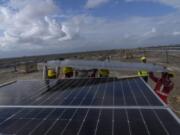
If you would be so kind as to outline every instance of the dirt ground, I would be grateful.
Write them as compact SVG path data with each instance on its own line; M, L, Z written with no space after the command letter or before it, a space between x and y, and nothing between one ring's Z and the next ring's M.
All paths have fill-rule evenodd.
M41 71L37 72L30 73L26 74L28 73L21 73L15 72L11 69L1 69L0 72L0 77L1 75L0 80L0 84L2 84L10 81L21 80L37 79L42 79L42 73Z
M167 68L175 73L175 78L173 78L173 81L175 84L174 90L171 93L168 100L169 100L169 104L170 106L179 117L180 117L180 52L177 57L169 57L168 60L168 64L167 61L162 53L156 53L152 52L150 53L146 53L145 55L147 56L148 62L153 63L160 64L167 67ZM0 72L0 84L10 81L14 80L35 79L42 79L42 71L40 71L32 73L27 73L29 74L14 72L13 69L9 68L10 69L1 69ZM102 56L96 55L91 56L87 54L83 57L84 56L80 56L84 59L98 59L102 60L108 57L108 55L110 55L111 59L113 60L126 61L131 62L135 62L139 61L139 57L143 55L140 53L134 54L134 56L130 58L124 57L124 55L117 52L115 53L106 55L106 54ZM124 71L111 71L111 76L118 77L120 77L130 75L136 75L136 72ZM152 88L154 87L154 83L150 80L149 79L149 84Z

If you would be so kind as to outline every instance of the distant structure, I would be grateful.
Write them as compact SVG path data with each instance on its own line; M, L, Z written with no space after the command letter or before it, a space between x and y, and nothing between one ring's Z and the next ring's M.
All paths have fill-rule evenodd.
M38 63L29 62L28 63L24 63L16 67L17 72L24 73L29 73L33 72L38 71L37 64Z

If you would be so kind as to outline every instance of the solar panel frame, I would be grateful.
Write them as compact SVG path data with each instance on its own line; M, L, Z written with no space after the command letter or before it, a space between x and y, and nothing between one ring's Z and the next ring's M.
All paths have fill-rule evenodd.
M180 125L180 117L179 119L175 113L174 113L170 107L168 107L166 108L171 115L176 119L176 120Z

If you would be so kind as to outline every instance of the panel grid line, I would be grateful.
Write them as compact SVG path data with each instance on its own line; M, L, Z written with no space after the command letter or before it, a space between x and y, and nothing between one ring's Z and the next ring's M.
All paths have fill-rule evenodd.
M66 110L65 108L59 117L58 115L58 117L53 123L46 131L44 134L45 135L47 135L50 131L55 125L60 118L61 120L61 118L65 112ZM75 99L71 99L73 100L69 103L71 104ZM87 84L89 80L85 82L87 83L85 84ZM80 90L78 94L80 94L81 91ZM84 87L81 88L81 89L82 90ZM85 86L85 85L84 84L84 86Z
M168 135L169 135L169 133L162 122L157 114L154 110L152 110L156 117L160 123L162 127L166 133ZM148 100L146 101L150 104ZM141 90L141 89L140 88L140 90Z
M17 134L21 131L28 125L29 125L29 124L33 119L33 118L28 121L25 122L27 123L24 123L22 127L17 130L15 134ZM38 113L34 115L34 119L36 117L44 111L43 108L42 110L38 112ZM20 119L22 119L21 117ZM15 122L14 124L16 124ZM27 114L27 116L28 116L28 115Z
M35 132L35 128L36 130L42 123L43 125L43 120L33 129L32 130L29 134L32 134L34 130ZM49 116L51 116L49 115L55 111L56 110L52 110L51 113L50 111L48 115L45 119L49 118L48 117ZM71 91L68 96L67 94L65 98L69 97L72 93L72 91ZM74 84L74 82L69 83L72 84ZM55 102L55 100L51 101L54 102ZM65 85L64 87L66 87ZM63 92L65 92L64 90Z
M56 92L54 92L51 96L48 96L48 98L46 98L46 100L43 100L42 102L39 103L39 105L43 105L43 102L46 102L48 99L53 99L53 102L55 102L55 99L59 97L58 95L64 94L64 92L65 92L71 89L69 88L66 91L61 92L58 94L58 90L56 90ZM75 92L75 90L72 90L69 92L68 95L67 95L64 97L64 99L68 98L73 92ZM71 83L69 83L67 86L69 85L75 84L75 82L71 82ZM62 87L62 89L67 87L66 86ZM58 94L58 95L57 94Z
M26 90L38 89L37 91L30 94L29 100L25 100L22 98L23 103L19 105L20 99L14 104L8 101L4 104L0 105L0 132L4 134L15 134L20 135L25 133L29 135L34 135L38 134L47 135L53 134L70 135L74 134L79 135L85 134L90 135L97 135L105 133L111 135L122 134L126 135L141 134L147 135L156 134L176 135L175 131L180 131L179 120L169 107L169 106L162 104L161 101L142 79L136 77L134 78L121 79L113 78L91 78L63 80L59 82L53 81L49 81L51 89L45 92L45 88L35 82L33 87ZM33 85L32 82L22 85L22 89L24 89L28 86ZM8 94L11 96L12 87L11 86ZM170 128L173 124L173 129ZM10 99L13 101L14 98ZM35 93L40 93L36 95Z
M115 113L114 109L112 109L112 135L114 135L114 121L115 123L114 117L114 113ZM112 87L113 95L113 107L115 106L115 105L114 95L115 97L114 92L115 83L114 85L115 79L113 77L113 89Z
M37 96L38 98L39 94L41 94L45 89L46 88L48 87L46 86L42 87L39 89L40 90L36 92L38 93L34 93L28 98L31 99L32 99L33 96ZM26 100L26 97L24 97L23 100ZM57 80L52 81L55 82ZM51 81L51 83L52 83L52 82Z
M18 114L22 112L23 110L25 108L22 108L22 110L20 110L14 114L13 114L8 118L1 122L0 125L2 125L2 124L10 119L11 119L17 115ZM32 111L28 112L31 113L31 112ZM35 100L35 102L36 102L36 101Z
M128 125L129 134L132 135L131 129L130 122L128 114L127 109L125 109L125 112ZM126 104L126 102L124 93L124 89L122 81L120 82L121 84L121 86L124 100L125 106Z
M141 110L139 108L138 111L139 112L144 125L147 133L149 134L147 135L151 135L150 134L148 127L144 118ZM132 92L132 94L135 100L135 103L138 104L137 100L133 91L132 87L129 82L129 80L127 80L127 82L131 92Z
M63 134L66 130L68 126L71 122L71 121L74 117L79 109L80 108L77 108L72 115L70 119L64 128L61 132L60 135L64 135ZM84 101L91 89L89 88L93 87L91 85L88 89L88 92L87 90L86 94L81 101L79 105L81 105L83 101Z
M43 102L45 102L49 99L56 95L57 92L58 94L58 90L57 90L51 95L47 97L49 98L47 98L41 102L40 100L39 104L43 104ZM66 86L70 85L75 84L75 81L71 81L73 82L69 81L68 83L63 82L64 85L64 83L66 84L61 87L62 89L66 88ZM30 103L33 104L37 104L37 102L41 99L43 99L43 96L45 96L45 94L38 99L34 101L36 102ZM61 85L63 84L59 84L56 86L54 87L57 88ZM71 90L69 88L66 90ZM64 90L63 92L65 92Z
M82 128L87 117L90 110L90 108L88 108L88 109L83 120L83 122L82 122L77 134L78 135L80 134ZM96 91L90 104L91 106L93 102L94 101L98 91L98 89L100 85L97 85L99 86L95 86L97 87L96 90Z
M95 130L94 135L98 134L97 133L100 120L100 119L102 112L102 108L101 110L100 108L98 117ZM103 97L101 103L102 106L104 102L105 93L106 95L106 90L104 90L103 93Z
M48 115L40 121L40 123L33 129L32 129L28 135L31 135L35 130L41 126L41 123L42 125L44 121L47 120L50 115L54 112L55 112L56 108L54 109L48 113Z
M24 126L20 128L23 129L23 127L24 127L30 123L30 121L28 122L27 123L23 125ZM41 113L42 112L44 111L42 110L43 111L39 111L41 112L37 114L37 115ZM31 113L33 111L28 112ZM70 82L73 83L75 82ZM53 102L55 101L50 101ZM46 100L48 100L47 98ZM18 130L17 132L19 132ZM65 87L65 86L64 85L64 87ZM68 96L69 96L69 95L68 94ZM50 111L50 113L51 113L51 112Z

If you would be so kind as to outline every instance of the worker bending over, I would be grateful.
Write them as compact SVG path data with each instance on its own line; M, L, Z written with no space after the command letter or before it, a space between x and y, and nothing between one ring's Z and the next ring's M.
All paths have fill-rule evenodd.
M64 67L63 70L63 76L64 74L63 78L69 78L73 77L73 68L71 67Z
M49 68L51 69L48 69L48 74L47 72L48 76L48 79L55 79L56 77L56 72L53 68Z
M138 76L143 78L145 82L148 82L148 71L144 70L140 70L142 71L138 71ZM142 56L144 57L140 57L142 58L140 59L142 63L146 63L147 62L146 57Z
M171 78L175 76L171 73L165 72L162 73L161 78L155 77L153 73L151 72L150 71L149 75L152 80L156 83L154 90L159 97L167 104L168 104L168 103L167 99L171 91L173 90L174 84L171 79Z
M99 72L99 77L106 77L104 78L109 77L109 70L107 69L100 69Z

